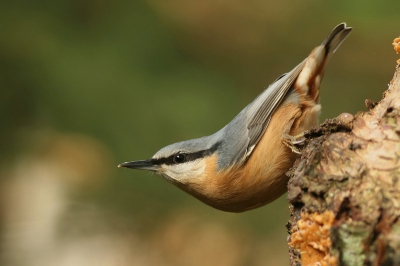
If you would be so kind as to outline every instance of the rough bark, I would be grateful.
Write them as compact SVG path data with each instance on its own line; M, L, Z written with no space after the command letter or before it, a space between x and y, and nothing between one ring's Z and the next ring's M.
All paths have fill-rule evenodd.
M400 94L400 65L398 65L394 76L381 101L377 103L367 100L368 112L360 112L355 115L343 114L336 118L325 121L318 129L312 129L307 133L301 157L296 163L290 174L288 198L290 204L291 216L288 226L290 236L288 240L291 265L400 265Z

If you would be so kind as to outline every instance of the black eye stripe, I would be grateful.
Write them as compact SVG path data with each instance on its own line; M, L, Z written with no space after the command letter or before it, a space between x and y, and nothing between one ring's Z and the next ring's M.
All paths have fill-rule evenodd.
M151 162L156 165L167 164L165 165L170 165L183 163L193 161L197 159L206 157L212 155L217 149L220 144L220 142L218 142L209 149L205 150L198 151L193 153L189 153L179 152L172 155L168 157L156 159L151 159ZM181 156L184 158L181 158L177 159L177 157Z

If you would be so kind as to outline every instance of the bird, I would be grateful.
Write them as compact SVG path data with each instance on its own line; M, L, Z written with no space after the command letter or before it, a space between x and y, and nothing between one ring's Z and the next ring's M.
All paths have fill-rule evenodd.
M178 142L162 148L149 159L125 162L118 165L120 167L150 171L160 175L165 179L209 206L222 211L239 213L263 206L275 200L287 191L288 178L286 174L300 155L294 144L303 141L302 134L313 126L317 126L321 107L319 100L319 90L326 66L331 56L351 32L353 28L347 27L346 23L341 23L335 27L321 44L313 49L309 56L289 72L280 76L239 113L233 120L214 134L199 138Z

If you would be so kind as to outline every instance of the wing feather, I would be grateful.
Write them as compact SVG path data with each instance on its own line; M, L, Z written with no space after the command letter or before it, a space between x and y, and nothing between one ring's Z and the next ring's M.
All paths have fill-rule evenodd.
M248 117L249 121L247 127L248 131L248 135L249 141L247 146L249 151L249 148L257 144L261 137L265 131L275 110L279 105L293 84L296 79L303 68L305 64L306 60L304 60L291 71L284 76L277 80L266 89L262 94L258 96L250 106L248 106Z

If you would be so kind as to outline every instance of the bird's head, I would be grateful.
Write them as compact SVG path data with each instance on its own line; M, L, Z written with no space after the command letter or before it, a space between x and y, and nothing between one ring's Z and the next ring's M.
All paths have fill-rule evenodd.
M179 142L167 146L159 150L152 158L145 160L134 161L122 163L117 167L122 167L141 170L146 170L154 172L175 183L186 183L192 179L200 178L204 175L209 157L215 154L219 145L219 142L210 143L210 137L204 137L202 138Z

